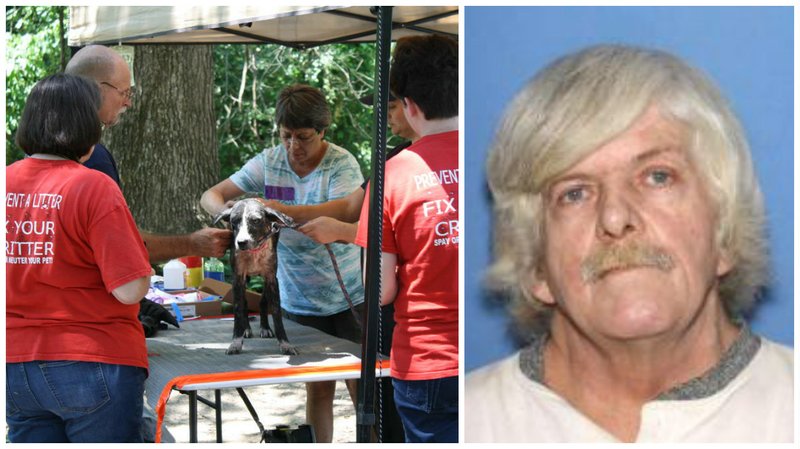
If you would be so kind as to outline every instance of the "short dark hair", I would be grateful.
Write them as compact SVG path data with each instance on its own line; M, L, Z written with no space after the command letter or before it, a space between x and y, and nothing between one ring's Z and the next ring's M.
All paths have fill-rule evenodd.
M92 146L99 142L102 130L98 112L101 99L98 87L94 81L82 77L61 73L47 77L37 82L28 96L16 135L16 142L28 156L37 153L58 155L76 161L88 153Z
M331 114L324 96L321 91L308 85L297 84L284 88L279 94L276 105L275 120L278 126L283 126L289 129L312 128L320 132L328 128L331 122Z
M458 115L458 44L452 39L438 35L405 37L398 40L393 55L390 73L390 88L397 98L411 98L420 108L428 120L448 118Z

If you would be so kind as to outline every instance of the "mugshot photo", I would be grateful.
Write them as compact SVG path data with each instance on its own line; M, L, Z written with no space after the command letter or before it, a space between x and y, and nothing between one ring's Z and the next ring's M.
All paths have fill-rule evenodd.
M793 10L789 7L465 7L465 229L466 233L464 282L465 442L793 442L793 145Z

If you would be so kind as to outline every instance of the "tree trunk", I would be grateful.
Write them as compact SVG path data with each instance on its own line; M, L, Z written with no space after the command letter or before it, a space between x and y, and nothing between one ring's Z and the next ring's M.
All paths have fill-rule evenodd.
M136 47L134 65L135 83L133 105L122 117L120 123L106 131L103 139L117 160L125 197L138 226L146 231L168 234L191 232L209 223L210 218L200 206L199 199L204 190L217 183L220 171L216 130L216 117L213 106L214 73L212 47L205 45L146 45Z

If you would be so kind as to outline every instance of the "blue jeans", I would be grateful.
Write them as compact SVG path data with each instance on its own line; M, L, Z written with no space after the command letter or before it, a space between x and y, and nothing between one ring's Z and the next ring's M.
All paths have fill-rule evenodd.
M6 364L7 391L6 400L6 419L8 426L8 437L11 442L142 442L140 427L142 417L144 385L147 374L145 369L138 367L90 362L68 361L34 361L30 362Z
M458 376L437 379L413 381L393 379L394 395L397 408L405 429L406 442L415 443L458 442Z

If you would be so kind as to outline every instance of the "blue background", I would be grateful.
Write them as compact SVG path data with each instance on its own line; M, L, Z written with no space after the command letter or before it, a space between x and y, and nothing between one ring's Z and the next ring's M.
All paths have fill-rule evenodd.
M491 261L491 201L485 179L484 160L503 111L515 93L539 70L558 57L585 47L602 43L622 43L659 48L675 54L709 74L729 100L745 128L766 202L774 280L765 299L756 309L751 325L756 332L785 344L793 344L793 9L788 7L465 7L465 196L465 344L465 367L467 371L512 353L515 349L508 328L508 319L503 306L483 288L484 271Z

